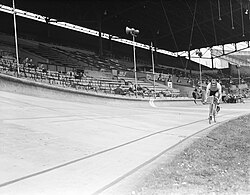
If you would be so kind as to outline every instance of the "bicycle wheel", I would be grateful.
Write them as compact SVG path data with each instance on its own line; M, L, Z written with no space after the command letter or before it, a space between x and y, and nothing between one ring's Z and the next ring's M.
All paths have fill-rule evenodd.
M211 103L209 107L209 123L210 125L212 121L213 111L213 103Z
M209 124L211 124L212 120L212 116L210 114L209 119Z

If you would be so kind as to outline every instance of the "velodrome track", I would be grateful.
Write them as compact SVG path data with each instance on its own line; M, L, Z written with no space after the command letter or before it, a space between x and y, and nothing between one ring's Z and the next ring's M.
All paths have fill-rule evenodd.
M213 126L207 123L208 107L201 104L196 105L192 102L181 103L176 101L170 105L157 102L153 104L146 101L145 106L127 105L123 103L113 105L103 104L103 100L98 103L85 102L72 102L41 97L37 97L8 92L0 91L0 191L1 195L27 195L42 194L46 195L67 194L106 194L114 188L119 188L119 183L131 176L145 166L155 161L162 154L172 148L182 141L191 137L195 137L197 133ZM222 104L216 125L239 116L249 113L250 103L241 104Z

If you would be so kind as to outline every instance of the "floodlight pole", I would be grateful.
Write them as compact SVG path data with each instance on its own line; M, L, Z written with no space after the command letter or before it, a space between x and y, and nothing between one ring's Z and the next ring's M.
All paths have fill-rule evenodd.
M134 65L134 70L135 84L135 88L136 98L138 94L137 91L137 78L136 65L136 61L135 46L135 36L137 36L133 33L131 33L131 34L133 38L133 51Z
M199 70L200 76L200 80L201 90L202 88L202 76L201 63L202 52L199 50L197 51L196 52L196 53L199 57Z
M152 66L153 80L154 94L154 99L156 96L155 82L155 72L154 68L155 70L154 63L153 49L153 44L151 41L151 48L152 62Z
M240 79L240 65L237 65L238 74L239 86L241 84Z
M201 63L200 61L201 57L199 57L199 69L200 75L200 79L201 89L202 87L202 76Z
M15 1L13 0L13 11L14 25L15 39L16 56L17 70L17 76L19 76L19 71L20 73L19 68L19 61L18 46L17 34L16 19L15 5Z
M131 34L133 38L133 50L134 66L134 75L135 79L134 77L135 83L135 93L137 98L138 93L137 92L137 81L136 66L136 59L135 48L136 50L135 45L135 38L137 35L138 33L139 35L139 30L137 30L133 28L126 27L126 32L127 34Z

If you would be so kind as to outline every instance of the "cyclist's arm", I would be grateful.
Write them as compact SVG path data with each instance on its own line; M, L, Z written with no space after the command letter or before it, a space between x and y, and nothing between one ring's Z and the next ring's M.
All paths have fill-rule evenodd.
M218 87L217 85L218 89L218 96L219 94L218 98L218 102L220 102L222 98L222 87L218 82Z
M211 83L210 82L207 86L204 99L204 102L206 102L210 92Z

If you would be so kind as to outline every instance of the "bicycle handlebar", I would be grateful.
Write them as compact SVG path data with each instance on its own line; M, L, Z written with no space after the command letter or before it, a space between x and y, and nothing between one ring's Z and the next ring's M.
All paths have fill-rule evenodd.
M219 100L219 98L215 96L208 96L209 98L213 97L213 102L217 102L216 103L218 106L220 104L218 100ZM212 103L210 101L209 103L206 101L202 101L202 103L203 105L208 104Z

